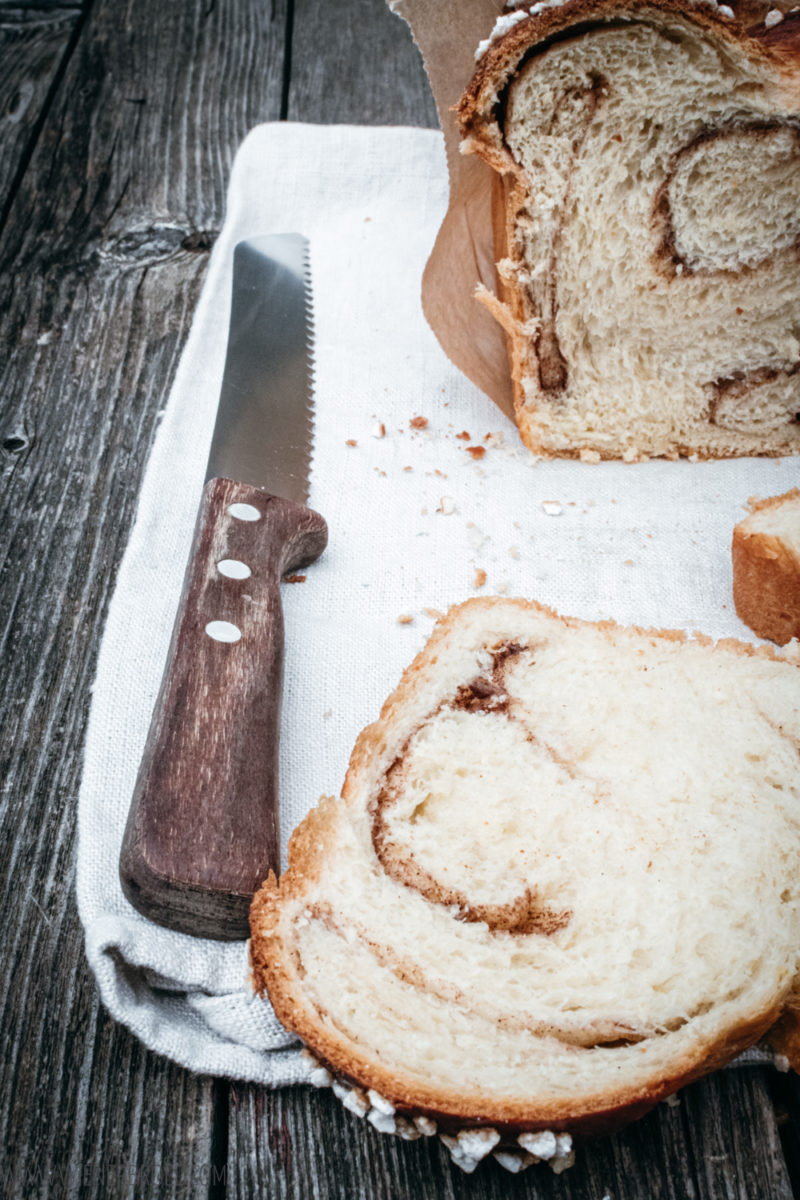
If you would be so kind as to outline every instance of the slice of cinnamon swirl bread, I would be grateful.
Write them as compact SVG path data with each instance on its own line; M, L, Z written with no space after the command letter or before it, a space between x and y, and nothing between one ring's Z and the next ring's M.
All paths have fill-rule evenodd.
M733 592L737 614L759 636L783 645L793 638L800 638L800 489L795 488L780 496L752 501L750 515L735 527L732 540Z
M555 455L635 459L653 455L713 457L800 452L800 13L772 13L767 21L746 29L727 6L666 0L569 0L521 7L498 22L496 38L487 42L459 109L464 151L481 155L498 173L495 243L499 296L482 295L507 331L519 429L530 448Z
M797 973L800 944L800 774L800 675L797 662L774 650L561 618L531 602L473 599L448 613L354 750L340 800L324 799L292 835L286 875L268 880L253 902L251 950L255 987L267 992L278 1015L334 1073L374 1093L377 1113L421 1114L448 1133L481 1127L488 1149L530 1131L600 1130L638 1115L689 1080L722 1064L759 1037L782 1013Z

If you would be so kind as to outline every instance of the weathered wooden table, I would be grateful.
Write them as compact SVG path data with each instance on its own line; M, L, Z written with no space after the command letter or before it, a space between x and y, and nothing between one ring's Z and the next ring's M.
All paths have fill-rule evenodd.
M797 1080L758 1067L729 1071L687 1089L676 1106L664 1106L620 1135L582 1147L577 1167L558 1178L542 1167L513 1178L491 1161L469 1177L453 1167L435 1139L409 1143L378 1135L326 1094L302 1089L277 1092L195 1076L148 1052L103 1012L85 961L73 894L73 859L81 753L98 643L152 437L191 321L211 244L223 218L225 190L235 149L251 126L266 120L436 125L435 113L419 58L404 25L378 0L0 0L0 226L0 315L5 349L0 392L0 629L2 665L0 846L3 948L0 987L0 1195L11 1197L360 1197L555 1196L623 1200L739 1197L762 1200L800 1195L800 1088Z

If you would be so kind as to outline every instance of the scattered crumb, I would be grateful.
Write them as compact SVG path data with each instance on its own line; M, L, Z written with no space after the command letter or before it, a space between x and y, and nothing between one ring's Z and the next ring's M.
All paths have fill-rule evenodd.
M520 552L518 547L515 545L509 546L508 552L512 559L519 560L520 556Z
M589 449L581 449L579 455L580 459L582 462L595 464L601 462L601 456L597 451Z
M433 619L436 620L442 619L444 615L441 611L435 608L431 607L427 607L423 609L424 613Z
M301 583L306 581L307 576L304 574L290 574L284 576L284 582L289 583Z
M487 574L483 568L476 568L473 583L473 587L476 591L481 588L486 584Z
M549 516L556 516L561 515L563 510L561 503L557 500L547 500L542 502L541 507L545 514Z
M356 447L358 443L356 439L347 439L345 443L348 446L352 447Z
M623 565L631 567L634 566L634 561L631 559L625 559Z
M504 433L501 431L487 433L484 438L484 441L490 446L498 447L504 445Z
M478 460L484 457L486 451L484 446L478 446L473 446L467 447L467 453L469 453L473 459Z
M497 586L496 590L500 594L505 595L509 593L510 589L510 585L508 580L502 580Z
M771 28L783 21L783 14L780 10L772 9L767 14L764 20L764 24L766 28Z
M386 428L384 423L379 423L373 428L372 432L372 436L375 438L381 439L385 437L386 433Z
M413 470L412 466L408 465L410 466L405 466L403 469L404 472L410 472Z
M470 434L465 430L455 435L457 439L464 440L470 440Z
M327 720L331 718L333 714L333 709L327 709L322 715L322 720Z
M428 419L422 416L418 416L411 419L409 423L412 428L417 429L425 429L428 425Z
M401 614L397 619L397 623L401 625L410 625L414 619L412 615L408 614Z
M443 496L440 501L440 504L436 511L444 515L451 515L455 510L455 505L452 497L447 496Z
M437 468L436 470L435 468L433 474L441 478L447 478L447 475Z
M671 1094L665 1098L665 1103L670 1107L675 1107L679 1106L680 1102L680 1097L676 1094Z
M473 522L469 522L467 526L469 533L470 546L476 551L480 550L486 540L486 536L481 531Z

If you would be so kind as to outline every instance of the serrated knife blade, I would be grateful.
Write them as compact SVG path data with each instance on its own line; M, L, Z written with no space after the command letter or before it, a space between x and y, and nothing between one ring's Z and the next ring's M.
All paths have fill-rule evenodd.
M305 506L312 445L310 297L306 240L297 234L261 236L239 244L234 251L231 314L226 361L205 486L167 662L135 788L120 858L120 878L125 895L144 916L181 932L223 940L247 938L249 901L268 872L279 868L277 755L283 660L283 623L279 582L284 574L314 562L327 544L327 528L322 517Z
M307 500L312 439L311 370L312 321L308 280L308 243L301 235L268 235L241 242L235 247L230 328L224 373L206 478L225 477L270 490L277 495L303 503Z

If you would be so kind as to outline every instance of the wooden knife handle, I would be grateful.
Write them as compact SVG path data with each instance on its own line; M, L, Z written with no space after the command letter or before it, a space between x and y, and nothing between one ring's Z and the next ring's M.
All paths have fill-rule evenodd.
M120 876L124 893L137 910L160 924L190 934L222 940L248 938L248 913L251 897L270 869L279 870L278 795L278 744L283 662L283 622L279 583L284 573L314 561L327 545L327 528L322 516L300 505L225 479L211 479L205 489L167 663L135 789L121 853Z

